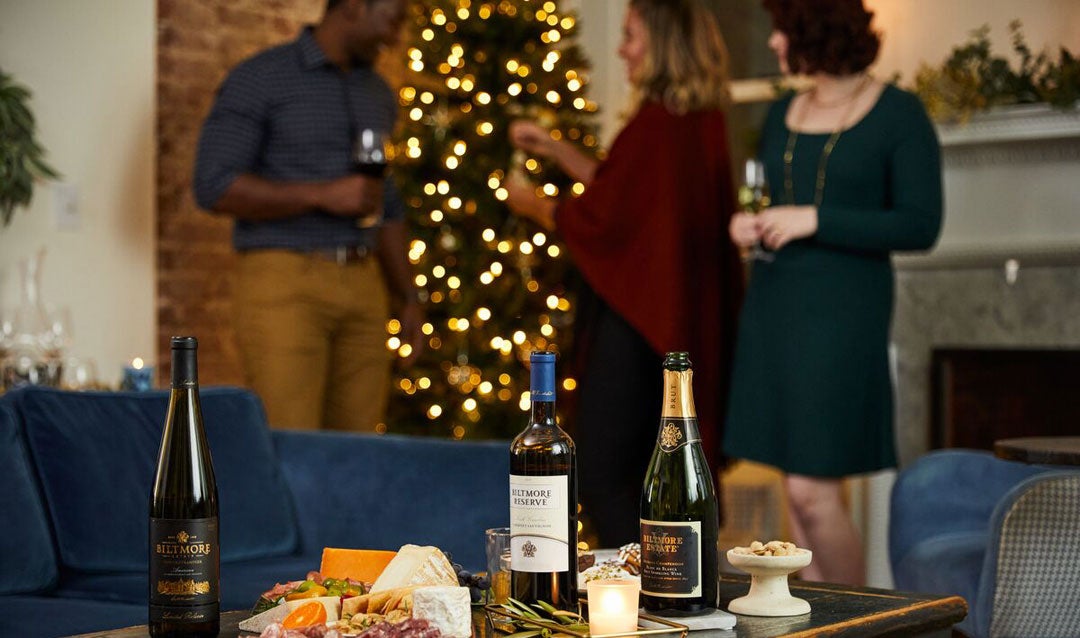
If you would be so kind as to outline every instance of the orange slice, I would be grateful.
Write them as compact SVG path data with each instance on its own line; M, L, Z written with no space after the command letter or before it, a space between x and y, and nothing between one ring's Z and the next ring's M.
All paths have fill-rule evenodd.
M288 614L282 622L284 629L292 629L314 625L324 624L327 620L327 613L325 608L321 602L314 601L301 605Z

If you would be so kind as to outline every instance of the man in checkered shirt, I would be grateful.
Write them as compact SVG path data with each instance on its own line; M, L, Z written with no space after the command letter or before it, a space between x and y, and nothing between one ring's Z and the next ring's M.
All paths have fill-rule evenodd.
M193 188L200 207L235 218L233 242L239 256L234 301L234 321L247 383L262 397L272 427L372 430L383 420L390 386L390 360L385 346L386 326L392 304L396 305L403 341L412 345L414 359L421 345L422 312L408 263L402 201L391 177L371 177L354 171L352 150L361 131L392 131L397 113L395 94L372 66L382 48L395 45L406 15L406 0L329 0L322 22L306 29L292 42L261 52L238 65L223 82L200 136Z

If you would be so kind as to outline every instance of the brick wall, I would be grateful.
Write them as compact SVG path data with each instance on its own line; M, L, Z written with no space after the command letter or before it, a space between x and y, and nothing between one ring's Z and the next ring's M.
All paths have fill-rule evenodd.
M230 242L231 221L198 210L191 191L191 176L200 127L212 103L214 92L229 70L241 60L266 47L293 39L303 25L319 20L326 0L158 0L157 146L157 300L159 381L166 383L169 377L169 336L188 333L200 338L200 373L203 384L241 384L242 377L231 325L231 288L234 257ZM392 62L401 56L386 55L384 75L401 77Z

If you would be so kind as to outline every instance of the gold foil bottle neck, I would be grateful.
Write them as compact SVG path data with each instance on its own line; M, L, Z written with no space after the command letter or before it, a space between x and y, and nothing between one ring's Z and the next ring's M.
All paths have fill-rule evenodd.
M688 419L697 417L692 391L692 370L677 371L664 369L664 395L661 418L681 418Z

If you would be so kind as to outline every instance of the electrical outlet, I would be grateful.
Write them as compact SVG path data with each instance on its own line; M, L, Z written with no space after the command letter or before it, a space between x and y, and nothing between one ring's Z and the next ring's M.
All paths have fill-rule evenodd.
M79 194L77 185L69 182L52 182L53 209L54 225L57 230L78 230L81 226L81 219L78 200Z

